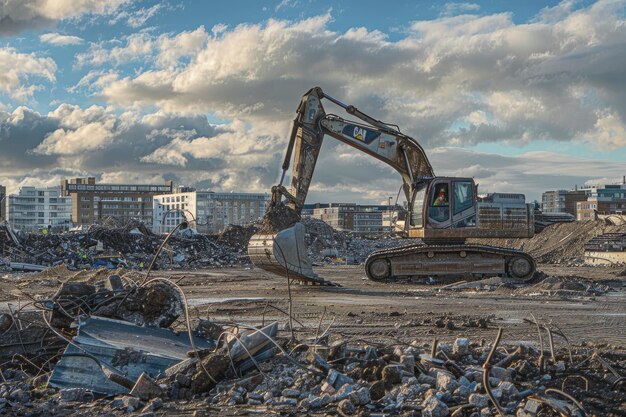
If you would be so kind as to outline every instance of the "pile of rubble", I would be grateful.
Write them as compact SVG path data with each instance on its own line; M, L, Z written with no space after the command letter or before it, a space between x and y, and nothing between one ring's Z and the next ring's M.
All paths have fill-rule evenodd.
M63 264L72 269L86 269L104 267L111 269L119 267L138 269L147 268L159 247L163 242L164 236L154 234L140 222L131 222L123 224L108 224L94 225L83 231L54 234L8 234L5 226L5 233L0 233L0 268L18 270L42 270L46 267ZM189 229L180 231L169 238L153 267L157 269L183 268L188 269L245 264L249 263L246 253L246 246L250 236L256 229L252 227L231 226L218 236L211 236L195 233Z
M305 226L306 232L305 239L308 249L308 255L312 262L318 264L338 262L352 264L363 264L368 256L373 252L380 249L392 248L414 244L419 242L419 239L407 239L394 237L391 235L386 235L380 236L375 239L362 238L350 232L336 230L326 223L321 220L315 219L303 219L302 222Z
M204 317L190 317L183 292L170 280L130 274L122 277L113 275L95 283L65 282L52 298L36 300L0 316L0 415L65 415L80 405L82 415L140 413L145 417L158 413L178 414L182 408L221 415L318 413L370 416L402 415L431 417L460 416L501 416L534 417L555 415L581 417L588 415L617 416L626 414L626 352L610 346L570 346L565 333L533 319L539 334L539 343L523 342L506 343L501 331L484 324L490 340L471 340L460 337L450 344L425 339L387 344L354 340L331 331L332 321L325 331L304 326L292 317L254 327L239 323L219 323Z
M0 231L0 270L28 270L41 271L46 267L64 264L69 268L78 270L105 267L110 269L119 268L141 269L147 268L164 239L163 235L154 234L140 222L119 223L111 221L102 224L96 224L82 231L53 234L15 234L6 225ZM230 225L220 235L206 235L195 233L188 229L179 231L169 238L153 267L157 269L187 269L248 264L247 245L250 238L258 229L256 225L244 226ZM310 259L317 264L336 262L339 258L343 263L362 264L370 253L376 250L411 244L413 240L401 239L384 236L379 239L360 239L349 232L337 231L321 220L305 219L306 239Z
M470 239L468 243L477 243L523 250L531 255L538 261L544 263L578 265L584 263L585 244L596 237L608 233L626 233L626 225L614 225L602 220L592 220L566 223L557 223L550 225L530 239L513 238L509 239Z

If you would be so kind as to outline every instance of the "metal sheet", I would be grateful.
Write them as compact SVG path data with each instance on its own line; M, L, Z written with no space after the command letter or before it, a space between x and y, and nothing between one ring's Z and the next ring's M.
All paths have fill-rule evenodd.
M96 317L89 317L79 323L78 335L72 341L102 362L112 366L118 370L120 374L134 381L145 371L153 379L164 373L165 369L188 358L187 353L192 349L187 333L177 334L168 329L145 327L141 327L125 321ZM102 371L99 365L91 358L82 355L82 350L69 344L51 376L48 385L60 388L83 388L105 395L114 395L128 393L128 389L109 380ZM198 349L214 348L214 342L199 338L193 338Z

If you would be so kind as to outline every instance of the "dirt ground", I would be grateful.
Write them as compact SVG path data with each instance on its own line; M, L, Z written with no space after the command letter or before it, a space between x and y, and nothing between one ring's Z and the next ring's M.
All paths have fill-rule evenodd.
M585 285L597 285L611 290L598 296L588 292L552 291L539 284L518 288L503 286L495 289L451 291L439 284L429 285L422 283L381 283L367 280L361 266L329 266L316 268L319 275L341 285L341 287L322 287L291 284L294 329L332 326L333 332L354 338L379 342L438 338L444 342L459 337L492 339L499 327L503 327L507 341L537 341L536 328L525 321L533 314L539 321L559 328L576 344L588 341L626 347L626 278L620 275L624 268L572 267L540 265L538 269L548 276ZM154 276L169 277L180 285L188 299L192 317L202 316L221 323L234 322L259 325L264 319L286 321L286 315L278 310L288 311L289 305L286 279L252 267L187 271L153 271ZM0 310L7 310L7 301L15 305L20 294L35 296L51 295L68 276L44 276L36 274L11 275L0 276ZM484 322L478 323L479 319L489 319L486 329ZM83 275L77 275L71 280L80 280Z
M626 347L626 282L623 277L616 276L622 269L576 267L572 268L542 266L541 270L548 275L570 280L584 279L598 283L610 284L613 290L603 295L595 296L563 293L553 294L539 286L519 289L503 288L492 291L453 291L441 289L441 285L431 285L411 283L394 284L373 282L365 278L362 266L331 266L317 269L317 273L341 285L340 288L291 285L293 316L307 327L318 326L325 308L326 312L322 325L323 329L332 323L332 330L354 338L378 341L409 341L436 337L443 341L451 341L458 337L493 339L498 327L504 327L504 338L511 342L523 340L537 341L536 328L523 320L531 318L531 312L539 321L557 326L576 344L586 341L600 342ZM215 321L229 321L259 324L265 311L266 319L286 319L282 313L266 308L267 303L287 311L289 305L286 279L255 269L223 269L203 272L176 272L175 276L185 276L181 282L192 306ZM437 319L447 319L454 324L438 328ZM489 318L487 328L476 327L479 319Z

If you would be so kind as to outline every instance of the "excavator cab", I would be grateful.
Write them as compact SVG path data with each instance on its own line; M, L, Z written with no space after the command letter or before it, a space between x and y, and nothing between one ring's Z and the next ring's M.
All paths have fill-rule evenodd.
M419 182L415 187L410 207L410 221L408 225L409 231L414 230L413 234L419 233L425 229L452 229L477 228L476 186L472 178L435 177L426 181Z

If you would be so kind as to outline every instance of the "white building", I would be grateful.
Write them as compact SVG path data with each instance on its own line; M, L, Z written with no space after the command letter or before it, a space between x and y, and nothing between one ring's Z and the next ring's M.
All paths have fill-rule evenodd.
M220 193L208 191L199 191L195 190L164 195L154 195L153 200L153 232L158 233L167 233L184 220L191 222L190 226L202 233L220 233L228 224L239 225L245 225L250 224L262 218L265 212L266 205L269 201L269 195L256 193Z
M41 230L51 228L59 230L67 230L71 225L71 211L72 205L70 197L62 197L60 187L39 188L31 187L20 187L18 194L9 195L8 200L8 221L13 229L29 232L37 232Z

